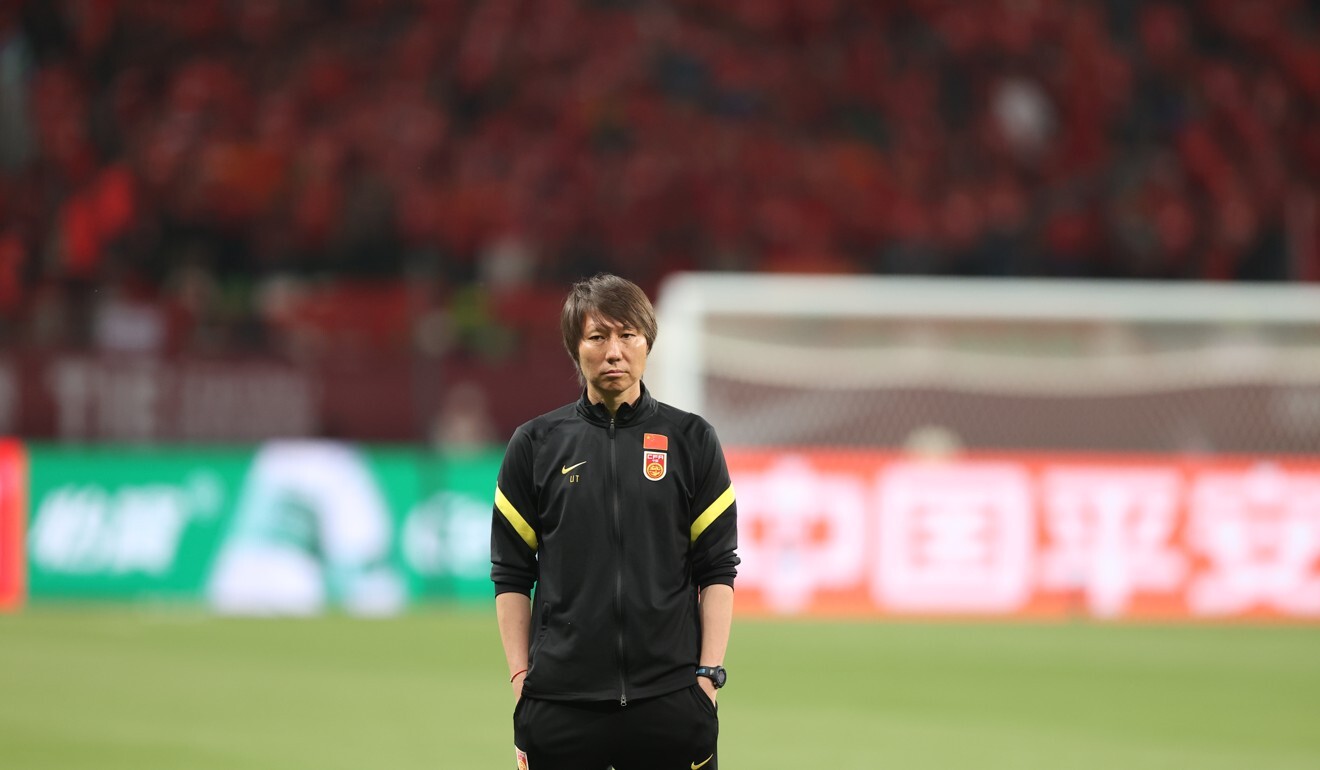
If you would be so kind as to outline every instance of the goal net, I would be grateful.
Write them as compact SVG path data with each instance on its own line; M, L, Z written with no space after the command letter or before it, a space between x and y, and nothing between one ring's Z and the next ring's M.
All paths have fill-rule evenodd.
M1181 453L1315 454L1320 448L1320 287L1105 281L997 280L680 273L665 282L657 300L660 334L648 368L648 381L662 400L703 415L717 426L725 444L741 446L814 446L909 449L1046 450Z

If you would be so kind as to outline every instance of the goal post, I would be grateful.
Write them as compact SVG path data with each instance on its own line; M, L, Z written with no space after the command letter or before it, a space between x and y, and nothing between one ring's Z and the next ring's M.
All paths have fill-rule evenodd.
M661 399L711 419L728 444L902 448L935 436L972 449L1157 452L1313 454L1320 450L1320 286L1024 279L952 279L907 277L684 273L666 279L656 298L661 331L648 367L648 381Z

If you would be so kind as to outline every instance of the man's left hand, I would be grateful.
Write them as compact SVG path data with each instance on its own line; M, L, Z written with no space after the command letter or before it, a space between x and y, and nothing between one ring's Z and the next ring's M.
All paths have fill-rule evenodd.
M713 683L708 677L702 676L698 676L697 681L702 690L710 699L713 704L717 703L717 691Z

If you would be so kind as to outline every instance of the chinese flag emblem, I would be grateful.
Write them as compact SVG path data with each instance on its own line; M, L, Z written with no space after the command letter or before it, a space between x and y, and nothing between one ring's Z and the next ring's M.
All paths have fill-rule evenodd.
M668 437L660 434L645 433L643 445L644 450L668 451Z

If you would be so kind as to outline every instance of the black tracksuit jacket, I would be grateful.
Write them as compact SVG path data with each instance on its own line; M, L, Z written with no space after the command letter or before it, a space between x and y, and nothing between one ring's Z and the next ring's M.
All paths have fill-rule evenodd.
M497 591L529 594L535 584L528 671L522 690L526 696L559 700L626 701L669 693L692 685L700 651L698 589L718 583L732 586L736 572L736 505L724 455L712 426L703 419L654 400L644 387L636 405L622 405L613 421L604 407L582 399L520 425L510 441L498 478L492 528L492 578Z

